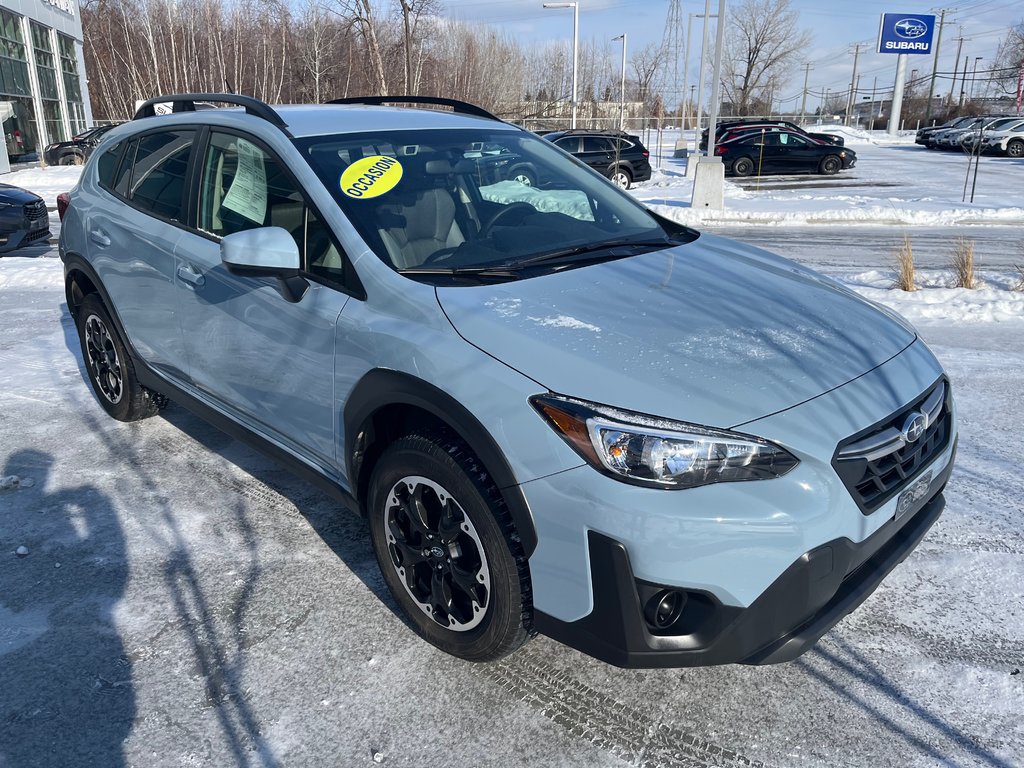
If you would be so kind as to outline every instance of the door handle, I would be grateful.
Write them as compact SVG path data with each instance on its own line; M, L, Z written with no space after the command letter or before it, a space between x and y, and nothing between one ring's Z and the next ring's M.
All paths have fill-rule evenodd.
M182 265L177 268L176 274L181 280L195 287L200 287L204 285L205 279L202 274L198 273L191 265Z
M101 246L109 246L111 242L110 238L102 231L97 229L89 231L90 240Z

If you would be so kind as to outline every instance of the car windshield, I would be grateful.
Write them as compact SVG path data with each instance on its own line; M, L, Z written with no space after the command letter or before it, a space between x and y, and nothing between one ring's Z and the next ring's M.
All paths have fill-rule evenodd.
M297 140L297 145L365 241L383 261L399 271L513 269L545 260L592 254L601 247L638 245L667 247L673 235L634 200L549 143L523 130L442 129L438 130L395 131L311 137Z

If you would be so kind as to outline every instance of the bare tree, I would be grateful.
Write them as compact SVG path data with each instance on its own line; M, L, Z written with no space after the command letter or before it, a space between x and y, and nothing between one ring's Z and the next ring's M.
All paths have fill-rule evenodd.
M337 56L339 46L343 33L336 20L329 15L318 0L309 0L306 5L299 29L300 33L299 38L302 42L299 51L300 57L304 71L312 80L311 94L314 102L319 103L323 101L329 78L338 70L341 64Z
M405 94L414 95L418 92L418 83L415 74L414 60L415 50L421 46L421 40L417 33L420 20L425 16L440 14L440 7L439 0L398 0L399 7L402 18L403 32L402 37L405 62Z
M752 108L766 104L768 94L777 90L789 66L800 52L810 44L810 33L798 30L798 13L791 8L790 0L745 0L741 5L730 8L723 65L723 101L731 102L737 114L750 114Z
M388 95L388 90L386 70L380 40L380 31L377 19L374 15L373 2L369 0L338 0L338 10L343 17L349 19L358 30L365 46L370 65L373 86L378 95Z
M1024 19L1008 30L1007 36L1000 41L991 75L991 82L1001 95L1015 95L1017 91L1017 85L1021 69L1024 64Z
M649 44L632 54L630 60L635 76L637 90L636 99L646 104L651 101L651 84L662 62L662 50L659 45Z

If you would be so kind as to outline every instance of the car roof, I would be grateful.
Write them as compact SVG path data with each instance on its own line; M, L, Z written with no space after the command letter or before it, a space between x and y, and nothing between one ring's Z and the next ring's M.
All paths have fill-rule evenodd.
M486 128L493 130L522 131L519 127L498 120L438 110L401 107L356 105L281 105L271 107L287 126L287 131L295 138L389 130L428 130L433 129ZM180 112L133 119L120 126L125 134L162 125L206 123L242 127L252 130L279 130L270 120L247 113L243 108L229 107Z

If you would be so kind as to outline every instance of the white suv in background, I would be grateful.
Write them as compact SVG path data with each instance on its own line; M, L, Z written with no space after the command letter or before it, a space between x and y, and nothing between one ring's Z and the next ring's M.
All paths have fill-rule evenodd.
M986 152L1002 154L1015 158L1024 157L1024 116L1021 119L1008 126L1003 126L1000 130L992 132L986 132L983 142L982 150Z

